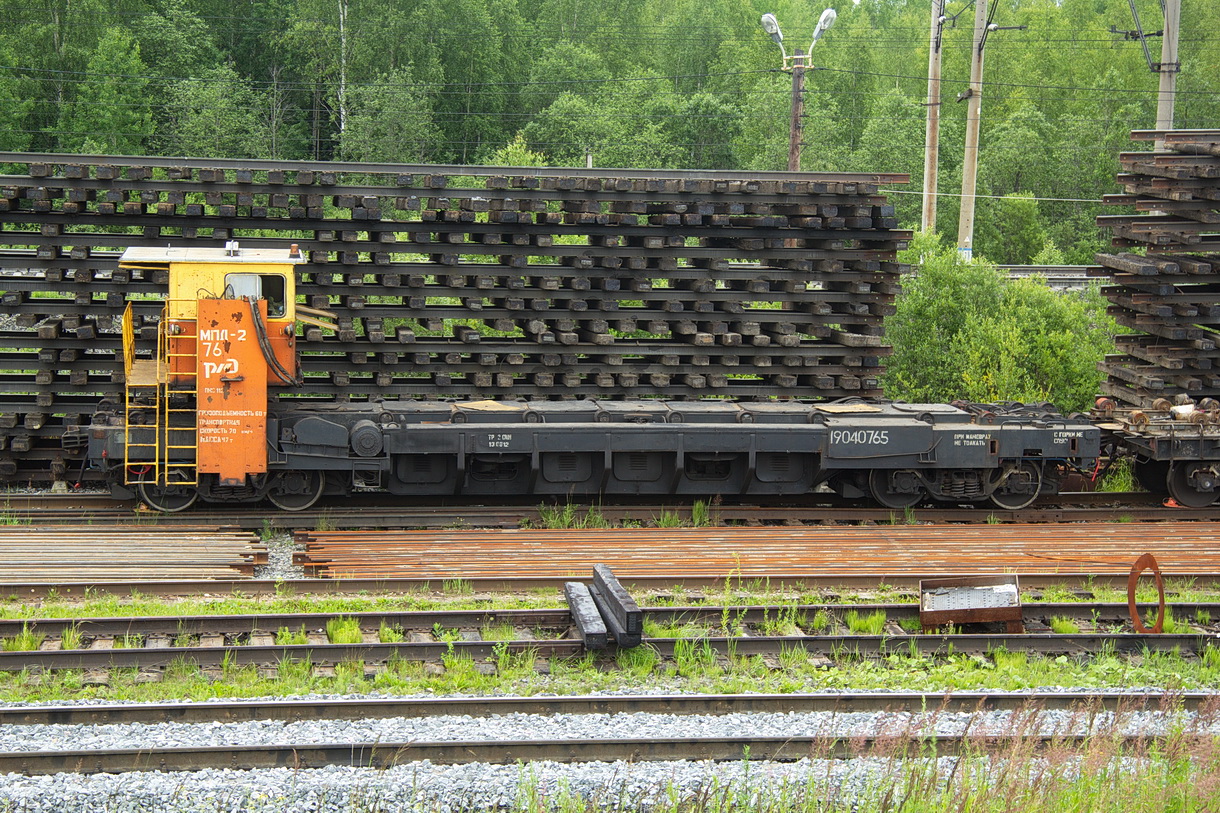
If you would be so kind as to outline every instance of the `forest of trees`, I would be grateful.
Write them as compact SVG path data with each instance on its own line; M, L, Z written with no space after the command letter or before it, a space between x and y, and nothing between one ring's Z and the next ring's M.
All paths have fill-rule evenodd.
M0 0L0 149L96 153L585 166L778 170L785 168L791 80L779 70L780 52L758 26L763 11L777 14L791 47L805 47L824 6L836 6L839 21L816 46L807 80L804 170L907 172L913 180L893 196L904 226L918 225L924 135L929 0L543 0ZM1148 69L1141 45L1109 30L1134 28L1128 0L994 0L996 24L1029 28L997 31L987 40L980 174L976 251L998 262L1089 262L1104 240L1092 223L1101 208L1087 202L1115 190L1116 153L1130 149L1129 130L1154 126L1157 76ZM945 27L939 232L955 232L965 106L953 102L968 78L973 14L969 0L949 0ZM1183 0L1177 127L1208 127L1220 121L1220 53L1213 0ZM1160 30L1159 0L1135 0L1145 31ZM1151 39L1153 59L1159 59L1159 39Z

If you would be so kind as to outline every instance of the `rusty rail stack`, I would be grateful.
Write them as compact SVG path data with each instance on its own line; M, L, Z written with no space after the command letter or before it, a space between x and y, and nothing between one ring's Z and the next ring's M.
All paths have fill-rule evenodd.
M1100 537L1094 525L1052 524L873 526L803 528L661 528L485 530L415 531L296 531L295 540L306 548L302 563L308 573L334 579L454 579L565 578L601 563L611 567L622 581L674 578L728 581L771 578L773 585L787 580L849 578L866 574L880 581L897 580L912 574L946 576L1008 573L1127 575L1140 553L1152 549L1163 573L1172 575L1220 572L1220 526L1215 523L1167 523L1157 526L1155 543L1150 543L1148 529L1137 524L1111 524Z
M891 312L901 270L894 255L908 237L877 188L904 175L458 167L2 154L12 174L0 176L0 295L9 318L0 325L5 373L0 379L0 477L22 478L54 464L61 426L84 419L102 396L117 397L123 382L115 320L130 297L150 348L166 280L117 268L118 251L128 246L219 245L230 239L255 248L300 244L309 254L298 291L304 304L335 313L339 330L305 329L301 346L308 395L336 398L650 396L671 398L877 395L885 355L882 318Z
M1109 379L1103 383L1103 392L1128 405L1147 408L1156 398L1186 394L1196 399L1220 396L1220 130L1180 130L1176 131L1134 131L1135 140L1164 139L1164 149L1153 152L1136 152L1119 155L1123 171L1117 176L1126 193L1104 196L1103 203L1134 206L1139 214L1098 217L1098 224L1111 228L1114 245L1126 251L1096 256L1102 267L1090 272L1110 279L1114 284L1103 289L1118 325L1133 332L1117 337L1119 354L1108 356L1101 366Z

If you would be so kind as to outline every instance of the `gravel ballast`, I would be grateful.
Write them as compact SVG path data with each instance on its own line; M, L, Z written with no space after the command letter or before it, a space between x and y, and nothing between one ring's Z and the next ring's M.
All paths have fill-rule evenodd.
M255 771L209 770L192 773L135 773L89 776L71 774L26 778L7 777L0 786L0 803L15 813L171 810L181 813L214 813L218 811L284 811L288 813L352 813L356 811L422 810L437 811L527 809L518 802L526 794L549 800L576 797L609 809L637 809L675 797L690 800L729 790L737 800L750 795L814 792L828 786L842 798L858 794L893 770L893 764L883 759L828 761L806 760L790 763L641 763L613 762L567 765L539 761L526 767L477 765L439 766L424 762L382 770L340 767L305 770L278 769Z
M631 808L674 797L696 800L710 793L757 794L822 794L829 787L843 799L864 793L896 768L891 759L867 758L830 761L806 759L795 762L532 763L527 766L436 765L425 760L382 770L336 766L305 770L208 770L186 773L135 772L118 775L61 774L36 778L12 774L0 778L0 808L24 813L166 809L178 811L311 811L507 809L527 790L554 799L567 794L611 807L628 800ZM1117 718L1106 712L1088 716L1064 711L1039 711L1035 727L1021 711L904 713L886 712L677 715L648 713L462 716L325 721L266 721L237 723L13 726L0 732L0 751L123 749L295 743L355 743L505 739L689 738L742 736L834 736L842 739L916 731L941 737L962 733L1001 735L1016 728L1045 733L1167 733L1176 728L1220 735L1220 723L1188 713L1130 712Z

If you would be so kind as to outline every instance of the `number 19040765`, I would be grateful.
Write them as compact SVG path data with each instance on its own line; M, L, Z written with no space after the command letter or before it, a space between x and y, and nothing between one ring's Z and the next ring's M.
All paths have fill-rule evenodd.
M830 435L830 443L835 444L876 445L884 445L889 443L888 430L856 429L854 430L831 430Z

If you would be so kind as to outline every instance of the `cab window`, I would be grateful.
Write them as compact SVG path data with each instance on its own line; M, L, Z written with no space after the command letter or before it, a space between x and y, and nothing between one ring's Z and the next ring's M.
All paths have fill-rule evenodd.
M244 299L266 299L268 303L268 317L273 318L283 318L286 312L285 279L282 275L268 274L233 273L225 275L226 295Z

